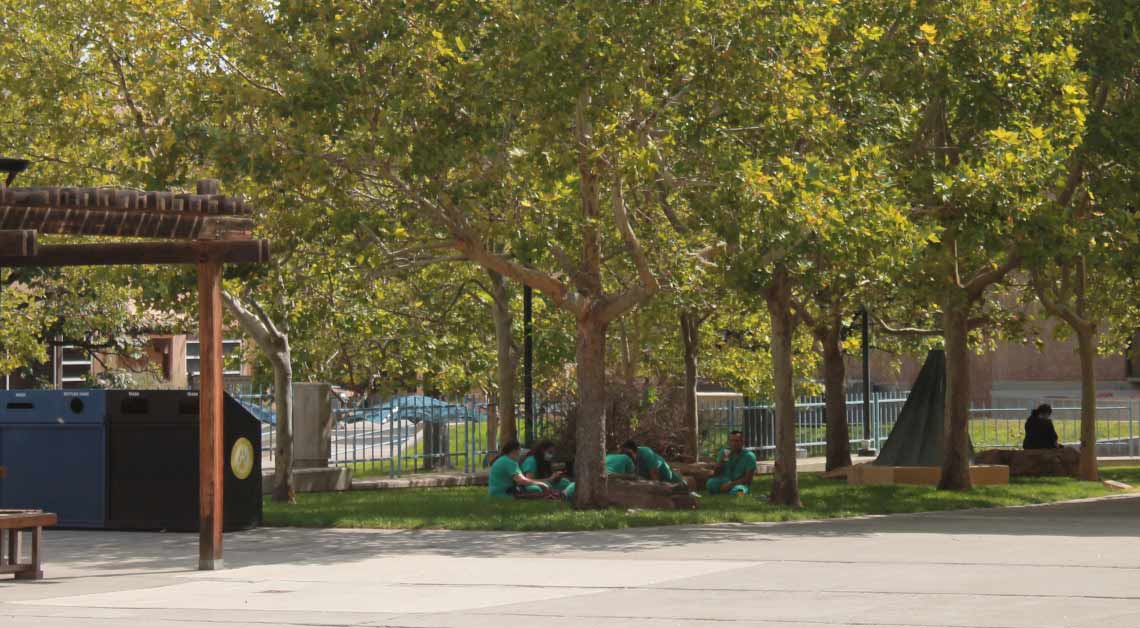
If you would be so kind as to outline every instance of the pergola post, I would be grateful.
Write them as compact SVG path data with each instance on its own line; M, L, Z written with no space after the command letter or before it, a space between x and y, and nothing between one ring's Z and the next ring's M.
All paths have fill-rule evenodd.
M222 539L224 514L223 505L223 393L222 308L221 287L222 263L215 260L207 260L197 265L199 312L200 381L200 423L199 427L200 461L200 521L199 570L215 570L223 568Z

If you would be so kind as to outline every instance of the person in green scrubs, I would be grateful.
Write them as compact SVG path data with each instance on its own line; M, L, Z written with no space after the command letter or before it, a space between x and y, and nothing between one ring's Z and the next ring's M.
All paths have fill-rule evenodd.
M605 459L605 466L607 474L617 474L636 475L636 468L631 457L624 453L616 453L612 454L608 454ZM576 487L575 483L569 483L564 490L564 495L567 501L573 501L573 499Z
M521 451L521 447L518 441L510 441L503 445L500 455L494 462L491 467L488 480L488 495L494 497L519 497L523 498L542 497L550 491L550 486L544 482L527 478L518 464Z
M636 475L637 471L632 458L625 453L615 453L606 455L605 464L607 474L619 474Z
M756 471L757 461L755 453L743 449L744 440L742 432L734 431L729 434L729 448L720 450L717 456L717 461L714 471L715 475L707 481L706 488L710 494L715 495L721 494L744 495L749 494L752 481Z
M680 474L674 473L666 461L650 447L640 446L633 440L628 440L622 446L622 452L630 457L636 466L636 474L645 479L683 485L684 480Z
M550 441L542 441L529 451L522 460L520 467L524 475L530 479L543 481L549 485L552 490L565 491L571 483L565 476L564 471L553 471L552 464L557 452L554 444Z

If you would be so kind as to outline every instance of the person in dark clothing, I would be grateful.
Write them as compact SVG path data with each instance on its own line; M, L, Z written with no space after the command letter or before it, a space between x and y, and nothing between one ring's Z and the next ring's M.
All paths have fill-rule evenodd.
M1052 408L1047 404L1042 404L1032 411L1025 423L1025 437L1023 443L1023 449L1053 449L1061 447L1058 435L1051 420Z

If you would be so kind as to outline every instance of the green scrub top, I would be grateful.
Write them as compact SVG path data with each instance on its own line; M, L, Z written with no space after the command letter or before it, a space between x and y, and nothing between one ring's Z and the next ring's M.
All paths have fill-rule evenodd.
M667 462L650 447L640 446L637 451L638 456L637 461L637 474L643 478L650 479L650 473L652 469L657 469L659 476L659 481L668 482L672 482L676 481L671 469Z
M723 459L727 451L730 455L727 461L724 465L719 476L729 481L742 478L748 470L756 471L757 460L755 454L751 451L743 449L740 455L734 456L726 449L721 449L716 458L718 462Z
M637 471L634 465L632 458L625 454L607 454L605 461L605 465L607 473L614 474L636 474Z
M515 486L514 477L522 473L517 462L507 455L500 455L491 466L488 481L488 496L505 497L510 496L508 490Z
M536 480L544 480L544 478L537 477L538 473L538 468L537 461L534 456L528 456L522 463L520 468L523 474ZM553 490L564 490L572 484L568 479L564 478L559 479L548 483Z

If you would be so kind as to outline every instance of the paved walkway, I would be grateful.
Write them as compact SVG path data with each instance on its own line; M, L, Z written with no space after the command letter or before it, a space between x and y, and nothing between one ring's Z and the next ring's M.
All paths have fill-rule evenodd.
M0 627L137 628L312 626L500 627L525 626L626 628L636 626L703 628L770 627L841 628L862 627L1137 628L1140 618L1140 496L1127 496L1075 504L1015 509L901 516L815 523L736 525L549 534L265 529L226 536L226 572L200 573L187 569L196 563L196 535L92 532L49 532L48 580L36 584L0 580Z

